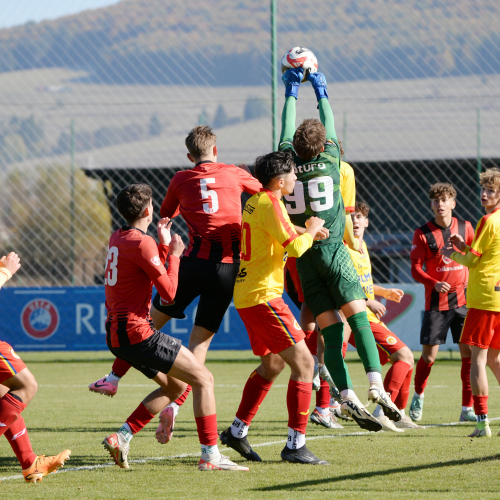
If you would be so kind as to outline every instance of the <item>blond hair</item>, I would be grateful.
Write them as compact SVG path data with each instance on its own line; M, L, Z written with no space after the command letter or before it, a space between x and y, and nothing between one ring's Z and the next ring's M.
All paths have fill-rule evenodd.
M452 199L455 199L457 195L457 191L452 184L448 183L439 182L434 184L430 186L429 193L429 198L432 200L436 198L445 197Z
M195 158L200 158L209 152L216 144L216 136L213 132L211 127L207 125L200 125L195 127L194 127L186 138L185 144L190 154Z
M479 177L480 186L488 188L496 191L500 190L500 170L497 168L491 168L480 174Z

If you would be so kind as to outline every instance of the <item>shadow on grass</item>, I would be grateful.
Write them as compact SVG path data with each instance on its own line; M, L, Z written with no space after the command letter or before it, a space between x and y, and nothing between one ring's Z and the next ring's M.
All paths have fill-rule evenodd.
M493 455L491 456L469 459L453 460L442 462L431 463L424 465L396 468L340 476L329 478L323 478L315 480L310 480L280 485L256 488L252 491L272 491L293 490L297 488L305 488L309 486L323 485L334 483L339 483L343 481L364 479L376 476L389 476L393 474L397 474L409 472L422 471L422 470L469 465L477 463L498 460L500 459L500 455Z

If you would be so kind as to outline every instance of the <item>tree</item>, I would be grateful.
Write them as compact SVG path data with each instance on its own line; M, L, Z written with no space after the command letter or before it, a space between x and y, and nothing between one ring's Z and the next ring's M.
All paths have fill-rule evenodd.
M217 108L213 122L213 126L216 128L221 128L227 125L229 121L224 107L221 103Z
M151 136L159 136L163 130L163 126L160 121L157 115L153 114L150 119L148 128L150 137Z
M270 115L270 103L266 100L259 98L249 96L246 102L244 110L244 119L245 121L266 117Z

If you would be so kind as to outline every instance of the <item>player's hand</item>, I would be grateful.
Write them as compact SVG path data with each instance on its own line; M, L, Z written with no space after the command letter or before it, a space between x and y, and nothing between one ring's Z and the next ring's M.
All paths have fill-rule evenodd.
M376 300L370 299L367 302L367 306L375 315L379 320L386 312L386 308L383 304Z
M19 255L13 252L10 252L7 256L3 256L0 260L0 267L5 267L13 276L21 266Z
M170 231L172 224L171 220L167 217L160 219L157 226L158 236L160 243L165 245L169 245L171 238L171 233Z
M400 289L390 288L391 289L386 289L385 298L392 301L399 303L403 297L404 296L404 292Z
M358 238L359 246L357 250L359 253L363 255L365 253L363 247L363 240L362 238Z
M442 293L446 293L450 291L451 287L447 282L439 282L434 285L434 288L437 292Z
M314 239L315 241L320 240L324 240L328 238L329 236L329 232L328 228L322 227L321 227L314 237Z
M318 102L322 98L328 99L327 86L326 78L323 74L319 72L313 73L308 73L307 78L311 83L316 95Z
M467 246L462 236L458 234L455 233L450 236L449 241L450 244L453 245L462 252L465 252Z
M293 96L296 100L298 97L298 91L299 87L304 75L304 71L301 67L289 69L282 74L282 80L286 88L285 97Z
M447 245L449 246L442 247L439 251L440 254L448 258L451 258L451 255L456 251L452 245L450 244Z
M169 251L170 255L177 257L181 256L185 248L185 247L184 243L179 235L175 234L174 234L171 239L169 246Z
M313 216L306 220L305 225L305 226L309 231L307 232L314 232L313 237L315 236L318 231L322 228L325 222L323 219Z

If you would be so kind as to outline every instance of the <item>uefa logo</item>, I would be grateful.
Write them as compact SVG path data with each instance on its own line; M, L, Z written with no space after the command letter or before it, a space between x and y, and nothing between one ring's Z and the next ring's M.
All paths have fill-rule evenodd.
M34 299L26 304L21 313L21 325L26 334L30 337L36 340L45 340L52 336L57 330L59 323L59 314L54 304L46 299Z

